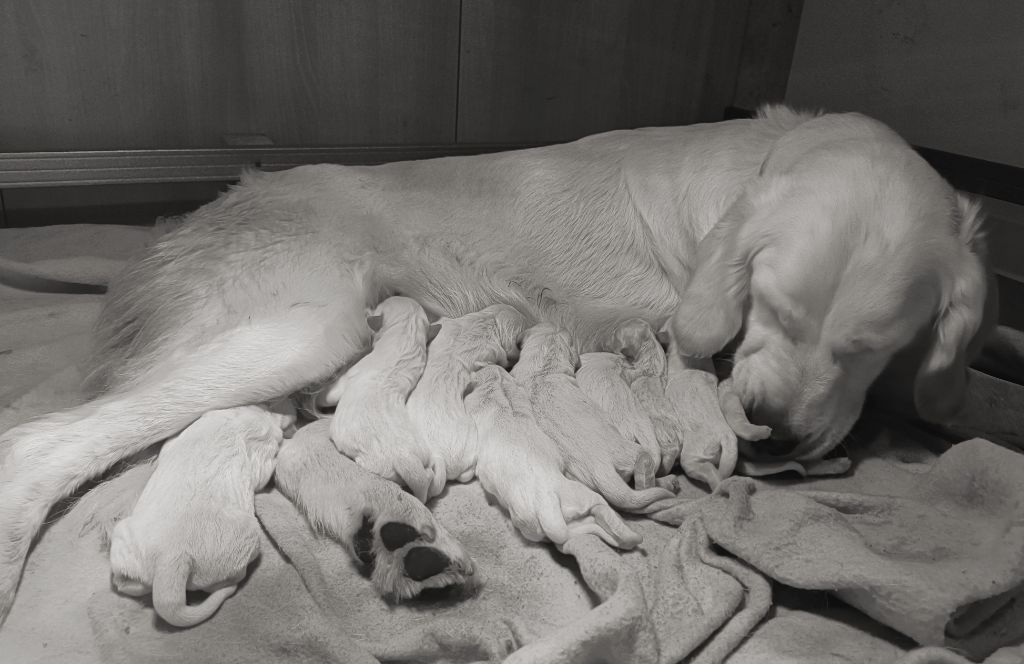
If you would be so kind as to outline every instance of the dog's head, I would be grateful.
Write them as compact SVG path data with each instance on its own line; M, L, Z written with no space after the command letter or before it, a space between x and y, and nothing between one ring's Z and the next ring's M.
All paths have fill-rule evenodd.
M987 285L978 206L953 190L923 159L886 126L857 114L811 117L776 109L760 122L791 122L765 159L758 177L753 180L699 246L698 258L671 326L681 353L700 356L716 353L735 340L733 379L751 421L772 426L775 436L795 441L791 456L802 459L822 457L845 437L860 413L869 389L896 355L906 356L917 340L928 348L917 353L912 399L920 416L937 422L956 412L963 398L971 343L985 329Z

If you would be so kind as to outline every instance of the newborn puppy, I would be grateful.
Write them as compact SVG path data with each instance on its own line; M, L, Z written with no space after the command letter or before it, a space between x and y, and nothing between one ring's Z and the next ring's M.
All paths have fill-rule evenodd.
M479 449L475 424L465 409L464 397L475 370L490 364L507 366L519 354L517 345L525 325L525 319L519 311L509 305L493 305L480 311L455 318L445 318L440 321L440 330L429 346L425 368L422 377L407 401L407 412L421 434L423 443L431 450L432 457L439 462L437 470L448 480L466 482L474 478Z
M665 375L641 375L634 379L630 387L640 406L649 416L655 436L660 448L660 473L670 473L678 460L683 443L683 425L675 415L676 406L669 403L665 395Z
M661 469L668 474L677 461L684 444L684 431L691 432L690 448L699 447L699 440L711 441L712 448L716 438L727 441L730 437L712 412L704 423L711 431L718 430L719 436L708 437L708 430L700 427L699 415L690 411L690 417L681 417L680 405L669 401L666 395L667 365L664 347L669 344L667 330L655 335L648 327L648 334L654 337L654 343L633 332L634 343L621 343L622 353L628 357L639 357L626 368L624 375L642 410L647 413L662 452ZM746 441L758 441L768 438L772 432L769 427L750 423L729 376L718 384L717 394L720 409L725 422L735 435ZM707 360L686 358L693 370L678 365L674 367L673 394L680 395L687 393L687 387L680 377L681 371L687 371L688 380L710 382L710 375L704 370ZM631 347L643 348L639 356Z
M512 376L524 385L529 399L530 409L541 429L555 444L569 475L604 496L611 504L624 509L641 509L660 499L673 497L671 492L660 488L653 488L656 458L633 442L624 438L597 405L588 400L578 384L574 374L578 356L569 334L548 324L541 324L531 328L526 332L519 360L512 371ZM625 478L635 474L637 486L646 487L638 491L630 490ZM656 455L660 452L654 440Z
M366 469L392 481L403 483L423 503L441 492L447 479L442 458L425 444L407 411L406 401L422 375L427 357L428 329L427 315L418 303L407 297L390 297L379 304L367 322L375 331L371 351L343 374L326 392L325 403L337 406L331 425L331 437L338 450Z
M600 408L622 436L637 443L652 461L650 478L637 473L636 480L638 487L648 488L653 480L653 468L661 458L661 451L652 421L633 392L626 378L628 363L625 357L616 353L595 352L580 355L580 367L576 372L575 379L581 391L592 403Z
M623 321L614 327L611 336L601 344L601 349L621 355L628 361L626 365L626 380L631 383L640 376L664 376L666 369L665 347L668 343L668 333L664 331L656 333L646 320L635 318Z
M474 573L474 565L460 545L436 520L424 505L404 492L394 483L364 469L336 450L330 441L330 421L321 420L303 427L281 447L275 474L276 485L303 513L314 529L328 535L345 546L353 557L361 563L372 567L371 581L381 594L399 600L415 596L425 589L467 584Z
M538 426L533 416L528 389L513 378L501 367L489 365L476 372L471 391L465 400L466 408L475 421L480 443L477 472L481 485L507 509L514 525L524 537L532 541L551 540L559 549L571 537L581 534L594 534L610 545L625 549L633 548L643 539L632 531L601 497L581 484L564 476L564 463L559 450Z
M294 422L292 416L273 413L262 407L250 406L208 412L177 436L168 440L160 451L156 466L130 516L116 524L111 537L110 554L113 586L121 593L137 596L152 592L154 611L167 622L180 628L196 625L213 615L245 576L248 565L259 555L260 528L254 513L254 492L263 487L272 475L275 458L286 429ZM186 590L205 590L211 594L199 605L186 604Z
M670 341L665 386L665 399L682 428L681 437L682 446L679 455L680 465L687 476L702 482L714 491L720 482L733 474L739 453L737 436L722 413L716 376L710 358L683 358L674 341Z

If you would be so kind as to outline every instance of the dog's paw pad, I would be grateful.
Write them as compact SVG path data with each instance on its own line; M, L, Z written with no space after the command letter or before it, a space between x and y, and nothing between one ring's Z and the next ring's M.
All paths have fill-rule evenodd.
M418 546L410 549L404 557L403 565L407 576L414 581L422 581L445 571L451 563L450 559L443 553L431 547Z
M383 525L380 530L380 537L383 545L389 551L394 551L417 539L422 535L413 527L407 524L399 522L388 522Z

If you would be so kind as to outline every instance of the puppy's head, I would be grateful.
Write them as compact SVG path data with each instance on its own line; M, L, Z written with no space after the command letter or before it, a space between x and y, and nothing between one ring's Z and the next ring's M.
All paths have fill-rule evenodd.
M699 257L672 323L672 331L683 354L711 355L736 340L733 374L735 386L752 421L773 427L774 435L797 443L790 456L802 459L821 457L842 440L859 415L869 389L893 358L919 340L927 340L928 350L919 354L914 384L914 402L920 415L936 421L955 412L963 398L969 344L982 329L987 292L978 206L958 194L901 139L883 125L859 115L790 116L783 119L791 123L766 158L758 175L699 246Z

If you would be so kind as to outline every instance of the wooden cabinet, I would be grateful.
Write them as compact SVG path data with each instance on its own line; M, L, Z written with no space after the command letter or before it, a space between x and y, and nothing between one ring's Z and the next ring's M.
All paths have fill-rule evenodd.
M0 225L22 225L74 220L150 220L155 211L177 212L213 195L217 183L232 179L246 166L274 169L312 162L371 163L569 140L610 129L719 120L730 103L782 98L802 0L0 0Z
M719 119L732 100L751 0L209 0L0 0L0 152L222 147L228 135L261 134L280 146L453 144L457 142L525 143L566 140L607 129Z
M278 145L450 143L454 130L459 34L460 0L0 0L0 152L220 147L229 134L265 134Z

